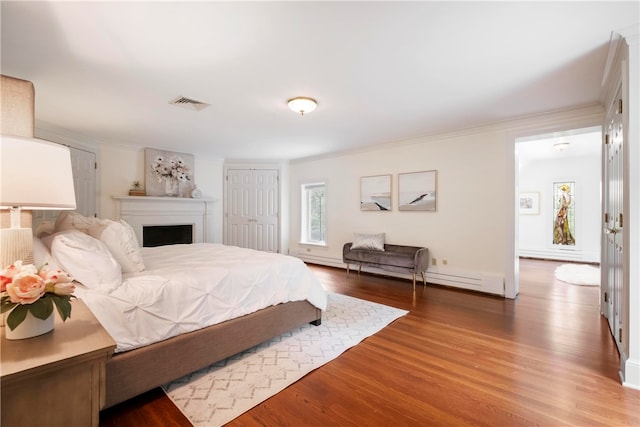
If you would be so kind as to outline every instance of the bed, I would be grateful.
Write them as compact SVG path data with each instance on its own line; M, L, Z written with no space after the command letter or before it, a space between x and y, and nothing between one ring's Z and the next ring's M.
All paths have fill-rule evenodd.
M306 323L320 324L322 312L326 308L327 296L320 283L301 260L289 256L209 243L140 248L126 223L110 221L111 235L99 230L79 227L75 223L73 229L60 229L42 240L42 244L34 244L34 257L42 259L38 252L46 251L44 262L54 263L81 282L76 288L75 296L83 300L117 344L114 355L107 361L104 408L109 407L249 348Z

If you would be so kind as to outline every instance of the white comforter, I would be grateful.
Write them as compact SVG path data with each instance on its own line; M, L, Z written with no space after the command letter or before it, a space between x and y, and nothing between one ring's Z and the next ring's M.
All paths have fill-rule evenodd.
M216 244L193 244L142 248L145 272L124 275L122 284L110 293L85 288L78 285L75 295L83 300L117 343L116 353L133 349L247 314L269 306L290 301L306 300L325 311L327 303L326 293L317 279L301 260L293 257Z

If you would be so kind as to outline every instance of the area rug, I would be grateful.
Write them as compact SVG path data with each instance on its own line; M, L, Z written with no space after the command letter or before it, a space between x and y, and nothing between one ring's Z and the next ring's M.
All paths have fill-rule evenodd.
M591 265L581 264L564 264L556 268L555 272L555 276L557 279L567 283L586 286L599 286L600 282L600 269Z
M282 390L313 370L336 358L345 351L379 331L392 322L408 313L407 311L330 292L328 306L323 315L321 326L305 325L255 347L163 386L164 391L174 403L196 427L210 427L223 425Z

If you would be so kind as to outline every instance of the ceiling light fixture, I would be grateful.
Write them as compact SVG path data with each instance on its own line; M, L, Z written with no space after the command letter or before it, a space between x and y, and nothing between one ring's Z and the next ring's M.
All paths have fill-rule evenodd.
M317 104L316 100L312 98L306 97L294 97L296 98L288 99L287 103L290 109L295 112L299 113L302 115L312 112L316 108Z
M570 144L570 142L566 141L558 141L553 144L553 148L557 150L562 151L567 148Z

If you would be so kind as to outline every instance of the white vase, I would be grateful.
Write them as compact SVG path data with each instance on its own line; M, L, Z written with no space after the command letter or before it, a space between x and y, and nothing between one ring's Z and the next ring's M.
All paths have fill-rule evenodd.
M165 196L173 197L177 197L178 196L179 188L179 183L177 179L171 178L165 178Z
M43 320L35 317L29 312L27 312L26 318L13 330L8 326L5 318L5 337L9 340L16 340L29 338L45 334L53 330L54 328L54 322L55 310L47 319Z

